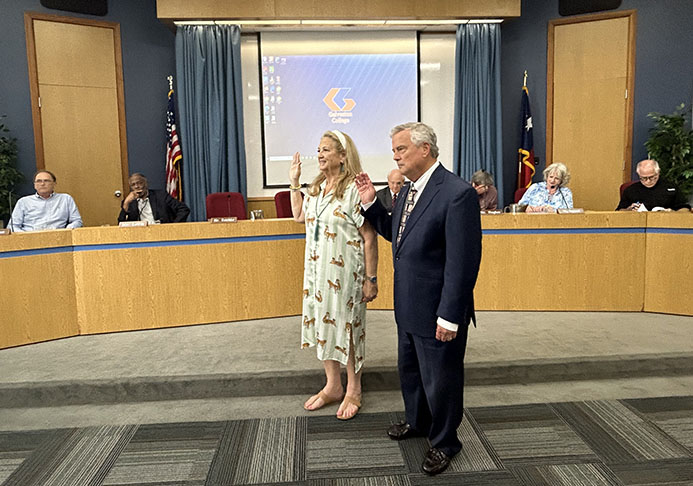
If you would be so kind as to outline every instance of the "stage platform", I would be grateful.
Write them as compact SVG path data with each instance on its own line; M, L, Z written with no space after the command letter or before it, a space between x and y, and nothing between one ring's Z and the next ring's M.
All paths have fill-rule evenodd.
M324 374L313 349L299 350L300 318L290 317L76 337L0 350L0 427L4 430L110 423L173 421L216 420L230 415L240 419L303 414L302 401L322 386ZM693 386L693 347L690 339L693 317L645 313L519 312L478 312L478 327L470 328L466 364L466 405L482 406L592 399L612 399L689 394ZM364 412L398 411L402 409L396 366L396 338L393 312L370 310L367 316L368 337L364 373Z

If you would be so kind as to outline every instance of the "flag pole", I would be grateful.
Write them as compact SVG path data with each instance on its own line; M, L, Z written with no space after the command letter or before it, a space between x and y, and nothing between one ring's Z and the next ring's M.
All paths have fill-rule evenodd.
M522 156L518 157L518 170L517 185L517 189L518 189L523 186L522 185L521 181L522 163ZM527 71L528 70L524 70L523 86L523 90L525 90L526 89Z

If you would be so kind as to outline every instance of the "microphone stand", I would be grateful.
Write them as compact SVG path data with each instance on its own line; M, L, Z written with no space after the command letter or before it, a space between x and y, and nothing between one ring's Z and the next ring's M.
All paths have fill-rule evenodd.
M7 228L11 230L9 231L14 231L12 220L13 207L12 206L12 194L11 190L9 191L8 192L8 198L9 216Z
M563 194L562 193L560 185L557 189L561 196L566 207L566 209L570 209L566 200Z

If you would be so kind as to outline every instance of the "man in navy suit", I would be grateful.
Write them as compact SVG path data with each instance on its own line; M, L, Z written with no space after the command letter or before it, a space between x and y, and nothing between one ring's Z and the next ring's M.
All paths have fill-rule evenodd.
M424 458L422 469L429 474L438 474L447 468L452 457L460 451L462 446L456 434L463 417L463 364L469 323L474 317L473 293L481 258L481 235L480 212L477 193L469 184L443 167L438 160L437 138L433 130L423 123L406 123L391 130L393 157L401 171L411 182L400 194L391 215L376 199L375 190L367 174L358 174L356 181L366 218L384 238L392 242L394 274L394 308L398 331L398 366L405 407L406 420L390 427L387 434L395 441L417 436L427 436L431 446Z

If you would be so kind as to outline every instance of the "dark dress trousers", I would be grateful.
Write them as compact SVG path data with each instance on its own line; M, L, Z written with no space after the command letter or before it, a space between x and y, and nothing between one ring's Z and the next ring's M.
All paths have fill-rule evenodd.
M428 436L432 447L440 449L451 457L462 449L456 431L462 421L463 409L464 358L468 326L474 315L473 292L481 260L481 233L480 212L477 193L470 185L440 165L432 174L409 217L399 245L396 244L397 234L407 195L411 186L402 187L391 216L381 204L372 204L365 213L367 219L383 237L392 242L394 274L394 306L398 332L398 365L407 421L418 431ZM435 337L438 316L459 326L456 338L448 342L437 341Z
M154 218L162 223L183 222L187 220L190 210L186 205L170 196L166 191L148 189L148 195L150 204ZM118 217L118 221L138 221L140 217L137 200L133 200L128 206L127 212L121 208L121 211Z

